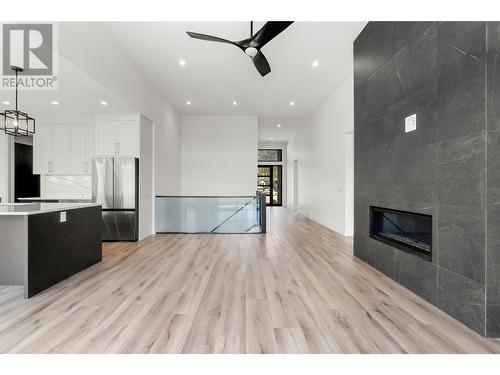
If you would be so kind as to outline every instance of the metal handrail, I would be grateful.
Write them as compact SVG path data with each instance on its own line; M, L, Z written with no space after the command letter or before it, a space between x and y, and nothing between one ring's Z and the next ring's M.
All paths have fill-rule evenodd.
M210 231L211 232L213 233L214 232L225 223L246 207L251 203L257 199L259 197L253 197L253 199L249 201L238 209L236 211Z

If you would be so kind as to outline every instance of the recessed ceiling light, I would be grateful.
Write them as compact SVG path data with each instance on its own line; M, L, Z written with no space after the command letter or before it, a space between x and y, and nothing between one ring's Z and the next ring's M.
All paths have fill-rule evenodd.
M317 60L312 61L312 67L315 68L319 66L319 60L315 59Z
M186 61L183 59L181 57L178 61L178 64L181 66L186 66Z
M233 101L232 104L233 106L237 106L238 103L235 101Z
M55 105L59 105L59 102L57 101L51 101L51 104Z
M188 106L192 104L191 101L186 101L186 105L188 105Z
M2 104L6 105L10 105L10 102L6 101L2 101Z
M107 101L101 100L100 103L102 106L107 106L108 104L108 102Z
M281 126L281 124L278 123L277 126L279 129Z
M270 140L274 140L274 138L272 137L270 137Z
M288 104L291 106L295 106L295 102L293 101L292 101Z

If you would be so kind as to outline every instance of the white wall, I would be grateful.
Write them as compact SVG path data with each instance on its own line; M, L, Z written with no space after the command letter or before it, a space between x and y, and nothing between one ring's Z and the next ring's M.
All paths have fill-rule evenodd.
M140 147L139 170L139 241L154 233L154 197L154 168L155 164L154 159L154 138L153 125L152 121L141 115L140 118Z
M298 211L318 222L346 236L352 236L352 202L353 190L350 179L353 174L352 155L346 156L346 152L353 153L353 148L346 145L349 133L353 131L354 124L353 113L353 78L351 74L328 99L325 103L306 120L303 128L288 145L288 196L289 206L293 207L294 194L293 189L293 160L298 159Z
M287 142L258 141L258 149L282 149L282 162L258 162L259 165L282 165L282 206L286 207L288 203L287 198Z
M258 143L257 138L257 116L183 116L181 128L182 182L182 195L213 195L217 196L232 195L255 195L256 188L257 156Z
M155 155L155 195L181 195L181 119L179 114L174 110L172 106L168 105L165 109L165 120L161 126L154 125Z
M175 110L158 92L156 88L130 60L106 29L93 23L91 28L86 22L63 22L59 24L59 52L62 56L127 102L133 104L135 112L142 113L153 121L155 129L155 149L158 153L154 159L158 161L155 173L156 180L155 189L155 194L162 195L177 195L181 193L180 164L180 157L179 116Z

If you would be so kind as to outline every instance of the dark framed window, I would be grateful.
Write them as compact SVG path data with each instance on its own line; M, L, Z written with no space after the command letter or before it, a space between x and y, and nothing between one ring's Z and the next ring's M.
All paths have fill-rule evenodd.
M281 162L282 160L282 150L280 149L258 149L258 161L261 162Z

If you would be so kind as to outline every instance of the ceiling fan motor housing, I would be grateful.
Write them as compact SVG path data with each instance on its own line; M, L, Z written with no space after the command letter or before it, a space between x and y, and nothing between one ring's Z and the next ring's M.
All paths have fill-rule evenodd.
M258 52L257 48L253 47L247 47L244 51L246 55L251 56L249 57L254 57Z

